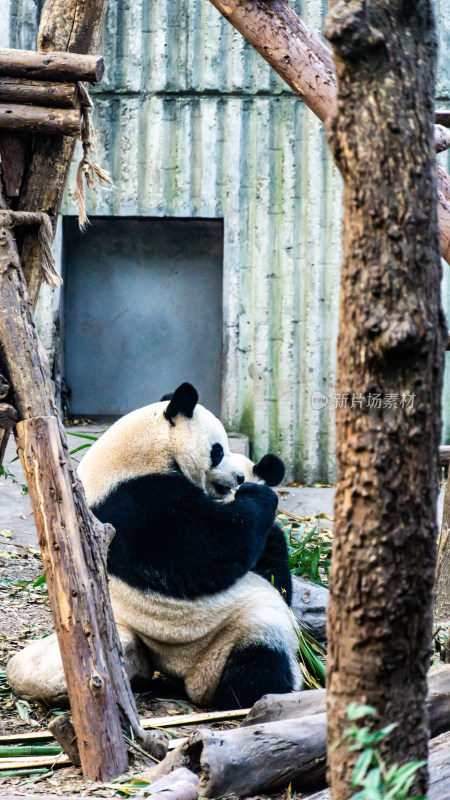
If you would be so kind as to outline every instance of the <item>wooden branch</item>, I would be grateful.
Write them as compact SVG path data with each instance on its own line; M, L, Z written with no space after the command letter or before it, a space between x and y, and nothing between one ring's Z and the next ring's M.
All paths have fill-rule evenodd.
M0 49L0 76L18 77L41 80L52 80L72 82L85 81L95 83L102 79L104 72L104 62L102 57L65 52L48 52L44 54L40 52L14 49Z
M250 709L237 709L229 711L223 711L176 715L160 716L141 719L141 725L143 729L160 728L170 728L183 725L196 725L203 722L220 722L244 717L249 713ZM42 731L34 731L27 733L7 735L0 736L0 744L9 744L15 742L30 741L48 741L52 739L52 734L49 729ZM304 694L307 695L312 693L310 691Z
M450 147L450 131L444 126L437 123L434 127L434 132L436 152L442 152L446 150Z
M0 77L0 101L4 102L23 103L30 103L34 105L61 108L75 108L78 91L77 85L73 83L50 81L34 81L24 78Z
M321 689L311 690L291 693L284 695L269 694L261 698L252 708L241 724L242 727L287 719L297 718L326 712L326 689ZM449 684L450 682L450 670L449 672Z
M156 782L149 787L144 787L151 790L151 797L157 800L196 800L198 794L197 789L198 779L196 775L185 768L180 768ZM30 800L30 795L2 795L2 800ZM61 795L39 795L39 800L61 800ZM73 796L68 796L68 800L92 800L92 796L86 797L77 795Z
M46 108L39 106L0 103L0 130L8 130L49 135L56 135L80 136L80 114L78 110L70 109Z
M19 195L26 164L26 145L29 137L22 133L7 133L3 131L0 134L0 145L1 165L5 188L7 197L16 197Z
M435 123L446 126L446 127L450 127L450 109L441 109L435 111Z
M216 8L260 54L321 121L325 121L334 111L336 104L336 77L331 51L320 39L290 8L284 0L255 0L250 4L243 0L209 0ZM450 177L439 167L445 178L440 180L439 206L439 220L441 228L441 248L443 257L450 265ZM442 123L442 114L437 122Z
M439 447L439 462L441 466L446 466L449 464L450 460L450 446L446 445L443 445Z
M438 163L437 168L438 211L440 235L441 254L445 261L450 264L450 177Z
M69 715L62 714L58 716L49 723L49 730L54 738L60 745L65 753L68 757L73 765L77 766L81 766L81 764L76 733Z

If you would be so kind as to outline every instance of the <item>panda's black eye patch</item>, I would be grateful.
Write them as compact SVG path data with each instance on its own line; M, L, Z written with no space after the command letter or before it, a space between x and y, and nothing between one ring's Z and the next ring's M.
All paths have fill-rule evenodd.
M212 445L210 456L211 458L211 464L213 468L217 467L223 459L224 455L224 449L220 443L217 442Z

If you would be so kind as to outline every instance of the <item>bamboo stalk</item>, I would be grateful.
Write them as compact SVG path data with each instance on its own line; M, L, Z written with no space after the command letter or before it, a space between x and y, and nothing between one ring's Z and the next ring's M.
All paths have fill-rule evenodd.
M237 719L245 717L249 713L250 709L240 709L236 710L176 715L170 715L158 717L152 717L141 720L141 724L144 729L171 727L194 724L202 722L207 722L222 721L228 719ZM48 741L53 739L51 732L47 730L21 734L5 735L0 736L0 745L16 742L31 741ZM180 740L176 740L178 744Z

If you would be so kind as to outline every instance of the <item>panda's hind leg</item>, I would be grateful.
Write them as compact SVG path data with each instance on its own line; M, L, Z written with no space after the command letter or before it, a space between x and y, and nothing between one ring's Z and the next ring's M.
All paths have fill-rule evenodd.
M226 664L213 700L212 705L219 709L249 708L266 693L286 693L291 691L296 687L289 657L286 651L282 649L273 649L263 644L252 644L241 647L237 647L231 652Z

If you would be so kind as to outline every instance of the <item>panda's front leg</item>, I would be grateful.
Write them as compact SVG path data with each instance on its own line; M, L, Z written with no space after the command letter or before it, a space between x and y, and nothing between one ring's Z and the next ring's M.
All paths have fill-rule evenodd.
M283 531L275 522L267 535L266 543L263 551L252 571L260 575L273 585L282 596L286 603L290 607L292 603L292 580L289 565L287 546Z

